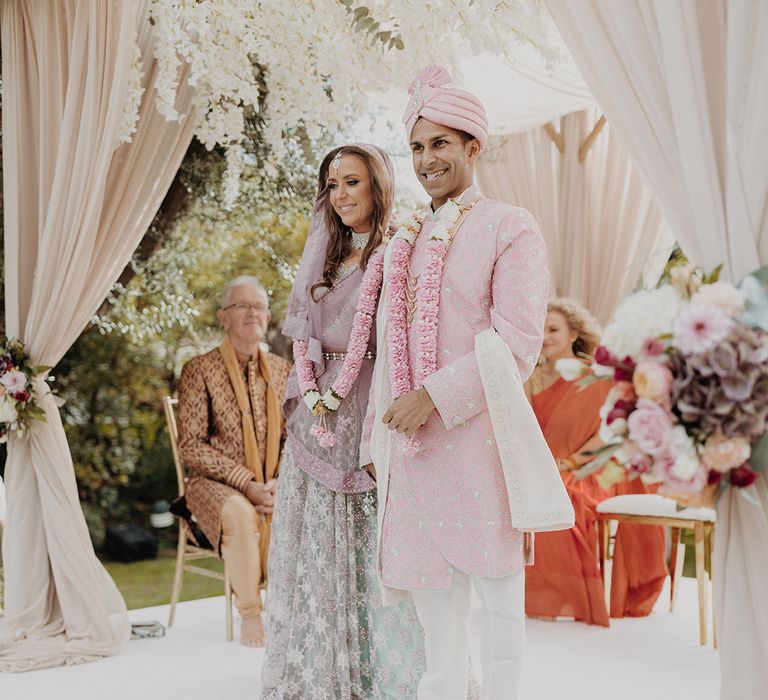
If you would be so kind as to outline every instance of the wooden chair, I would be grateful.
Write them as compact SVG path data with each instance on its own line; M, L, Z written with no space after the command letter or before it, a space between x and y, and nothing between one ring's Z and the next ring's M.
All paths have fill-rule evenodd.
M194 544L187 521L182 518L178 518L179 527L176 563L169 614L168 627L173 625L176 607L181 593L184 571L224 581L226 609L226 637L229 642L233 639L232 589L225 562L223 574L188 562L219 557L213 550L200 547ZM178 449L178 431L175 414L175 409L179 401L167 395L164 399L164 406L170 440L177 477L179 496L184 496L186 483L183 465Z
M714 546L714 534L716 518L715 510L708 508L685 508L678 511L676 500L656 494L635 494L617 496L604 500L597 505L597 518L599 557L601 574L606 585L606 561L610 554L611 521L670 527L671 531L670 578L670 611L673 610L683 559L678 555L681 531L686 528L694 531L696 576L698 591L700 645L707 644L707 594L705 560L707 554L711 557ZM713 613L713 647L717 647L716 633Z

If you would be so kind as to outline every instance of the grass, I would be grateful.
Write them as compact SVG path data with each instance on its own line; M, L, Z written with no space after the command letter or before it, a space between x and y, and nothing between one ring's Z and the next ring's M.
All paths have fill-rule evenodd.
M105 567L114 580L125 599L128 609L142 608L166 604L170 602L175 564L175 550L162 550L156 560L147 560L129 563L111 562L104 562ZM218 580L190 573L184 573L181 600L183 601L222 595L224 590L223 582ZM693 536L693 531L684 531L681 540L686 547L683 575L689 577L695 577ZM222 562L215 559L195 561L196 565L222 572L223 568ZM2 604L2 576L0 576L0 607Z
M116 583L126 602L128 609L142 608L166 604L170 602L175 566L175 551L169 550L160 553L157 559L140 561L130 563L112 562L104 562L105 567ZM181 596L182 601L222 595L224 591L223 581L187 572L184 575ZM215 559L194 561L196 566L223 572L222 562Z

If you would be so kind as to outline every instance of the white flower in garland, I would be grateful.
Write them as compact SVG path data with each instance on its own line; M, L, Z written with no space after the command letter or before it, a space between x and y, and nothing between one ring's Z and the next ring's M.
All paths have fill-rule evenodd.
M448 243L449 237L449 224L442 220L438 220L431 229L430 234L430 239Z
M448 199L439 209L437 213L439 220L446 223L449 226L453 224L457 220L461 212L459 205L453 199Z

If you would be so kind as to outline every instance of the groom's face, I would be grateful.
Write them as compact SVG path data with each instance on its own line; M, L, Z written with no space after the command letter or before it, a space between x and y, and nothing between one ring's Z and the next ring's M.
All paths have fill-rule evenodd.
M474 164L480 149L478 141L457 130L437 124L423 118L419 118L413 128L410 145L414 170L422 185L432 199L433 206L439 207L449 198L457 197L472 185L474 174Z

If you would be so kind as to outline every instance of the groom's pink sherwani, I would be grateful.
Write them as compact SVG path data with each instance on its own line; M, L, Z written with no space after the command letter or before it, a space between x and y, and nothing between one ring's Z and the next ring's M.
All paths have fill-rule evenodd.
M474 576L493 578L519 573L523 566L523 534L512 528L504 477L474 353L475 335L492 326L512 349L524 382L533 368L540 352L548 294L548 275L545 246L534 219L526 210L489 199L480 199L460 227L446 256L441 289L437 371L424 383L437 409L416 435L425 448L416 455L403 455L398 448L400 436L394 436L380 550L381 581L391 588L410 590L448 590L452 582L451 566ZM428 218L412 252L411 271L416 276L424 272L427 240L434 221ZM408 332L410 364L414 368L419 308ZM475 186L462 195L462 202L479 196Z

